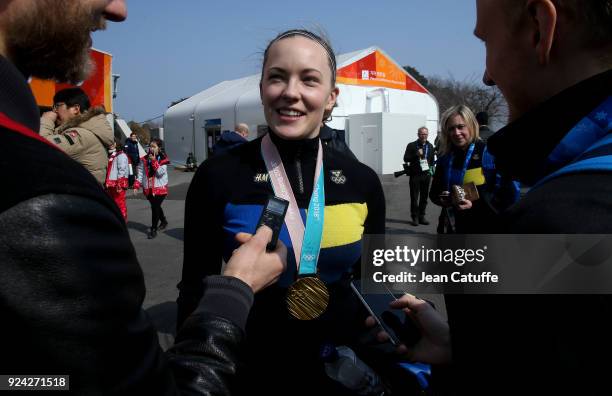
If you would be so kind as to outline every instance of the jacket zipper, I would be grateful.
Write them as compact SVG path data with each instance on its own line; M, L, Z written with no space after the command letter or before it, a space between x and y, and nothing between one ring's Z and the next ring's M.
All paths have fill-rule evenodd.
M302 172L301 163L301 148L298 148L296 155L295 165L298 179L298 185L300 194L304 194L304 185Z

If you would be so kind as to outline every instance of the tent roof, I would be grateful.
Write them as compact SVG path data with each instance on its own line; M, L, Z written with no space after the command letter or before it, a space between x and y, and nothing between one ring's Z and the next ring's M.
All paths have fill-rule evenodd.
M337 55L337 82L341 84L378 87L384 87L430 94L425 88L379 47L372 46L367 48L343 54ZM238 86L244 90L259 85L259 73L238 79L224 81L196 94L174 106L196 106L199 102L208 98L212 95L216 95L221 91Z
M384 51L378 47L373 46L364 49L337 56L337 82L350 85L373 86L379 86L396 89L428 93L427 89L423 86L400 65Z

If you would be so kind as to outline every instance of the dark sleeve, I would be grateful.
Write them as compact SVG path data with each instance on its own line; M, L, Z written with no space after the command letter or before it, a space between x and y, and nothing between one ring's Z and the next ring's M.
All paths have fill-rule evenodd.
M368 214L364 226L364 234L385 234L386 226L386 204L383 189L380 180L373 170L367 168L369 178L370 180L368 184L369 188L369 191L366 203L367 203Z
M196 308L204 290L203 280L206 276L219 274L221 270L222 258L222 227L223 205L217 197L220 182L215 184L209 160L199 167L190 185L185 202L184 255L182 277L178 286L179 290L177 319L177 329Z
M443 180L443 172L446 171L438 158L438 164L436 167L434 175L432 181L430 190L429 197L433 203L439 206L442 206L439 198L440 194L444 191Z
M205 279L206 290L197 309L185 321L177 335L174 346L167 351L167 358L173 369L174 377L184 393L203 395L231 395L234 388L240 355L240 347L244 338L244 330L247 318L254 299L253 293L249 286L236 278L220 276L212 276Z
M411 143L407 145L403 159L405 163L409 163L413 162L415 157L416 157L416 150L414 149L414 145Z
M77 196L48 194L21 203L0 214L0 228L11 232L0 233L0 260L3 272L0 287L3 317L2 360L17 372L24 374L70 374L70 389L76 394L192 394L225 394L235 368L238 348L244 333L237 322L245 321L252 296L238 280L223 285L224 289L234 289L234 299L226 298L226 302L238 311L229 314L203 308L177 337L178 343L166 354L160 349L156 331L142 308L145 291L143 275L123 219L97 201Z

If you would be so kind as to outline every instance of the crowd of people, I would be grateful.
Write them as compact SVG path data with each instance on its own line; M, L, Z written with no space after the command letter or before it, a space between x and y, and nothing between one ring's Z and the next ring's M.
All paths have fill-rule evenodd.
M141 188L151 206L152 220L147 237L151 239L156 238L158 230L163 230L169 226L161 205L168 193L168 179L167 166L170 162L163 148L163 141L158 138L151 138L146 156L140 156L140 145L137 135L132 132L123 145L120 137L115 136L106 113L102 107L91 108L89 96L80 87L62 89L54 95L52 110L43 113L40 120L40 135L59 148L88 170L104 188L119 208L127 223L126 191L133 188L135 195ZM245 127L248 136L248 127L241 123L240 128Z
M145 292L143 274L126 227L125 190L142 188L152 208L151 239L169 224L161 207L168 192L168 158L159 139L153 139L142 158L134 135L123 145L115 140L104 110L90 106L88 97L78 88L57 92L52 110L40 116L26 80L30 75L75 83L84 79L91 31L128 16L124 0L8 0L0 10L0 135L4 150L1 165L27 164L17 176L8 171L0 204L0 261L2 265L0 304L3 312L1 374L30 375L70 375L70 390L75 394L332 394L336 395L433 393L438 394L606 394L612 328L607 318L612 310L612 300L608 296L446 295L447 322L430 303L408 294L393 303L394 308L403 310L421 334L417 341L391 347L349 285L359 277L363 234L385 234L385 199L379 177L341 144L340 132L325 126L340 93L336 83L336 58L328 39L308 30L292 29L281 33L267 44L261 69L260 91L268 132L250 142L226 136L231 146L201 164L191 183L185 205L184 261L179 296L175 345L162 352L154 326L141 308ZM438 148L428 143L428 129L423 127L406 150L411 190L412 224L426 224L427 197L443 208L439 229L443 233L610 233L612 181L610 130L612 126L612 5L610 1L546 0L515 1L477 0L476 36L488 44L484 83L497 84L509 103L509 124L483 141L479 134L488 121L461 104L450 108L441 117ZM268 248L274 232L267 226L256 227L270 195L288 201L287 216L275 248ZM432 364L431 385L426 391L398 363L403 360ZM323 361L321 349L330 345L345 348L353 364L334 371ZM532 189L519 199L517 183Z

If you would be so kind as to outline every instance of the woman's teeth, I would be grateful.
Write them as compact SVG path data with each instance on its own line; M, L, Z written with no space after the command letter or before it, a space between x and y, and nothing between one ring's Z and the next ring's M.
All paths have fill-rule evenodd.
M282 115L287 116L298 117L304 115L301 112L293 110L288 110L280 109L282 110L278 110L278 113Z

